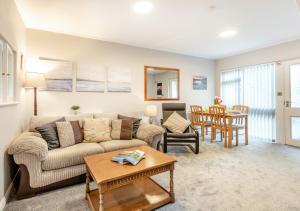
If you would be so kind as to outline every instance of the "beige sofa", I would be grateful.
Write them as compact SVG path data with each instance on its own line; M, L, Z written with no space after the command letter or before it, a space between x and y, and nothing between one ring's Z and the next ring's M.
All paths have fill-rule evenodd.
M46 142L35 130L35 128L42 125L57 120L63 116L53 116L51 117L37 116L31 118L29 129L28 131L21 134L18 138L14 140L7 152L12 155L15 162L20 167L17 191L17 196L20 198L28 197L36 194L36 193L75 183L84 180L84 175L86 171L84 163L83 157L87 155L112 151L136 146L147 145L157 148L162 139L164 131L161 127L156 126L145 123L141 123L137 133L137 139L127 140L114 140L98 143L82 143L64 148L49 150ZM105 118L116 119L118 114L97 113L95 114L83 114L79 115L65 116L66 121L72 121L79 120L81 127L83 119L88 118ZM123 114L125 115L137 117L138 114Z

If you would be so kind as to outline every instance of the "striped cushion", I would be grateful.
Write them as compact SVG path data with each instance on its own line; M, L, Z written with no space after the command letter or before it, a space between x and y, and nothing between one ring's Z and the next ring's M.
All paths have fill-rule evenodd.
M73 121L69 122L56 122L58 134L60 145L60 147L67 147L76 144L81 143L83 140L83 136L79 123L79 121Z
M183 133L187 128L190 124L190 121L187 120L182 117L182 116L175 112L173 112L165 122L163 125L169 130L174 133Z
M133 121L131 120L112 120L112 127L111 136L113 140L130 140L132 139L133 129Z

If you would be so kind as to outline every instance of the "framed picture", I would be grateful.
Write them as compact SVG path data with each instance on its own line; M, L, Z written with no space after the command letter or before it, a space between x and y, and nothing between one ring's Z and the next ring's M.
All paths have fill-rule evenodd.
M157 84L157 95L160 96L162 95L162 84L163 83L159 82Z
M131 91L131 72L130 70L119 67L109 67L107 74L107 91L110 92L121 92L130 93Z
M76 91L79 92L98 92L103 93L105 90L106 67L99 65L83 64L79 64L77 69L76 80Z
M68 61L57 60L53 59L48 59L40 58L37 62L39 69L38 71L44 73L46 86L40 90L47 91L70 92L72 92L73 88L73 63Z
M207 77L205 76L193 76L193 90L207 90Z

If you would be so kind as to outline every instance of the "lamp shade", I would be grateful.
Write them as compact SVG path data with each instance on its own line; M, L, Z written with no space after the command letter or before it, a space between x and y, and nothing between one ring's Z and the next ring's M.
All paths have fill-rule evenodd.
M153 117L157 116L157 106L155 105L147 105L146 107L145 114L146 116Z
M27 72L25 78L24 87L30 88L35 87L33 88L42 87L45 85L45 81L44 74L40 73L31 72Z

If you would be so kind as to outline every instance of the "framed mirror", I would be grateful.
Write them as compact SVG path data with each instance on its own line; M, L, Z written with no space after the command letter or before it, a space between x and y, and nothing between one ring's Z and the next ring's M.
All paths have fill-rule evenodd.
M180 86L180 70L175 68L170 68L150 66L145 66L144 69L144 93L145 101L166 101L179 100Z

